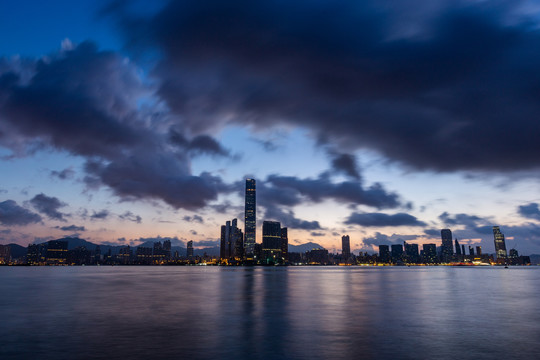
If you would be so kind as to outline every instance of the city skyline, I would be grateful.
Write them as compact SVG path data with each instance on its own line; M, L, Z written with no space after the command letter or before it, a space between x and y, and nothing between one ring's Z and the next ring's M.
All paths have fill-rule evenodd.
M63 0L41 4L25 1L0 3L0 31L5 35L0 42L0 173L0 244L26 245L75 235L96 243L133 246L153 239L170 238L174 246L215 247L221 244L220 227L235 218L249 246L263 242L263 220L279 222L287 231L288 244L318 243L334 253L343 247L343 236L350 235L350 252L379 252L379 245L416 244L418 248L441 241L441 229L452 230L444 248L451 253L479 246L484 253L496 253L493 226L505 233L506 253L515 248L524 254L540 253L540 149L535 137L538 130L538 71L534 65L540 58L539 10L526 2L434 2L416 7L375 2L273 2L163 1L148 5L142 2L82 1L75 7ZM248 179L256 183L257 198L248 201Z

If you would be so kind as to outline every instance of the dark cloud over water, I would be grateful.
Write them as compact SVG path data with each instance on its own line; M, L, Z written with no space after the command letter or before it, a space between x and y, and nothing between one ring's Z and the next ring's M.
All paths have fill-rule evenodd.
M293 124L312 129L320 141L338 144L349 149L371 148L410 167L439 171L469 170L498 171L538 168L540 164L540 146L535 136L540 109L540 71L537 65L540 59L540 35L534 17L520 1L471 2L467 1L418 3L404 6L386 1L228 1L209 0L205 1L171 1L156 15L133 19L120 10L115 13L134 53L157 48L164 55L152 74L161 80L158 92L173 112L183 117L183 125L195 132L201 132L233 122L262 128L282 123Z

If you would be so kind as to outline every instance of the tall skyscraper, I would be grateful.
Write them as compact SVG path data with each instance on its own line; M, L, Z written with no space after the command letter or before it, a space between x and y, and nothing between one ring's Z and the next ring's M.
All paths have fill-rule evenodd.
M379 262L382 263L389 263L390 261L390 253L389 246L387 245L379 245Z
M193 241L191 240L187 242L186 256L190 261L193 257L194 250L193 247Z
M393 244L395 245L391 245L391 254L392 262L395 264L402 263L403 261L403 245L399 244Z
M256 242L256 181L253 179L246 179L245 196L245 222L244 241L244 245L245 257L249 259L253 258L254 247Z
M505 242L505 238L503 233L501 233L499 226L493 226L495 248L497 259L503 259L507 257L507 252Z
M441 255L442 261L443 263L447 263L452 261L453 253L453 248L452 233L450 229L442 229L441 232L442 245L441 248Z
M349 235L346 235L342 236L342 255L344 260L346 261L350 258L351 254L350 249L350 239Z
M238 260L243 257L243 235L241 230L237 226L237 219L233 219L232 221L226 221L226 225L221 226L220 249L220 259L223 260L228 259L228 260L240 258Z

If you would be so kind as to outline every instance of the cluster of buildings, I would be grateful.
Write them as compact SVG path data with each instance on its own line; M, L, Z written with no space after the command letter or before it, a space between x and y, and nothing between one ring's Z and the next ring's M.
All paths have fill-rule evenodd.
M245 208L244 233L237 225L237 218L231 221L227 221L225 225L221 226L220 247L220 255L219 260L220 264L227 265L249 264L252 265L284 265L289 263L288 244L288 234L286 226L282 228L280 222L272 221L264 221L262 228L262 244L256 243L256 181L253 179L246 179L245 196Z
M407 243L388 245L380 245L378 254L361 253L357 256L351 253L349 234L342 236L342 254L329 254L328 250L321 248L313 249L304 253L289 253L288 230L277 221L264 221L262 225L262 243L256 243L256 180L246 178L245 195L244 232L239 228L237 218L227 222L221 228L219 251L219 256L194 256L193 241L187 241L186 254L172 253L170 240L154 242L153 247L145 246L134 247L125 246L112 253L110 248L103 254L98 244L92 250L79 246L68 250L68 242L64 240L52 240L45 243L28 245L25 263L31 265L73 265L120 264L124 265L191 264L200 263L222 265L286 265L290 264L351 265L369 264L374 265L404 265L417 264L434 265L438 264L469 265L494 264L507 265L530 265L530 257L519 255L516 249L512 249L507 253L505 238L498 225L493 227L496 255L483 254L481 246L468 246L468 255L464 244L460 245L458 239L453 239L451 229L441 229L441 247L434 244L423 244L421 250L418 244ZM8 264L11 258L9 245L0 245L0 264Z
M78 246L72 249L68 249L69 243L67 240L52 240L44 243L28 245L26 257L24 263L30 265L151 265L174 264L185 264L194 259L193 252L193 241L188 242L187 252L186 256L181 255L176 251L172 253L170 240L154 242L153 247L143 246L136 247L124 246L113 252L110 247L103 253L100 246L96 245L94 249L89 249L84 246Z
M441 237L442 243L439 249L435 244L423 244L420 252L418 244L409 244L405 241L404 244L384 245L379 245L378 263L385 264L401 265L410 264L432 264L477 265L485 264L514 265L525 265L530 264L530 258L527 256L519 256L517 249L512 249L507 253L504 234L500 230L499 226L493 226L494 241L496 251L495 258L491 255L483 253L480 245L475 247L468 245L468 255L464 244L460 245L458 239L453 239L451 229L441 229Z

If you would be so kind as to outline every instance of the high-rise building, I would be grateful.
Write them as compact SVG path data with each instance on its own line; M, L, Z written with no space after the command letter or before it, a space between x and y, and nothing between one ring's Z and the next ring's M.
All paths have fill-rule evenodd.
M406 261L409 263L418 263L419 261L419 251L418 244L409 244L405 242L404 243L405 253L406 257Z
M282 254L282 240L281 225L279 222L271 221L263 221L263 243L262 241L263 248L263 257L262 262L268 264L274 264L283 263Z
M66 264L67 259L68 245L68 241L58 240L51 240L47 242L47 263L52 264Z
M401 263L403 260L403 246L400 244L393 244L395 245L391 245L391 255L392 261L394 264Z
M245 257L248 259L253 259L254 247L256 240L256 181L253 179L246 179L245 196L245 215L244 246Z
M171 257L171 241L169 240L165 240L163 243L163 251L165 259L169 260Z
M187 242L186 256L190 261L193 257L193 241L191 240Z
M281 228L281 242L282 258L284 263L288 263L289 259L288 252L288 230L285 226L285 228Z
M436 244L423 244L423 259L424 263L426 263L431 264L436 263L437 257Z
M227 221L225 225L221 226L220 251L220 260L231 259L236 259L240 260L243 256L243 235L241 230L237 226L237 219L233 219L232 221Z
M500 230L499 226L493 226L493 230L494 238L495 248L497 259L505 259L507 256L507 252L505 243L505 239L504 235Z
M349 235L346 235L342 236L342 255L344 260L346 261L350 258L351 254L350 249L350 239Z
M461 248L457 238L455 240L455 254L459 256L462 255Z
M472 246L469 246L469 255L472 257L474 257L475 254L474 249Z
M450 229L442 229L441 232L442 245L441 248L441 258L443 263L447 263L452 261L453 254L453 250L452 233Z
M476 252L477 256L482 256L482 250L481 246L476 246Z
M382 263L389 263L390 261L390 253L389 246L387 245L379 245L379 262Z
M7 264L10 262L11 258L11 249L9 245L0 245L0 264Z

